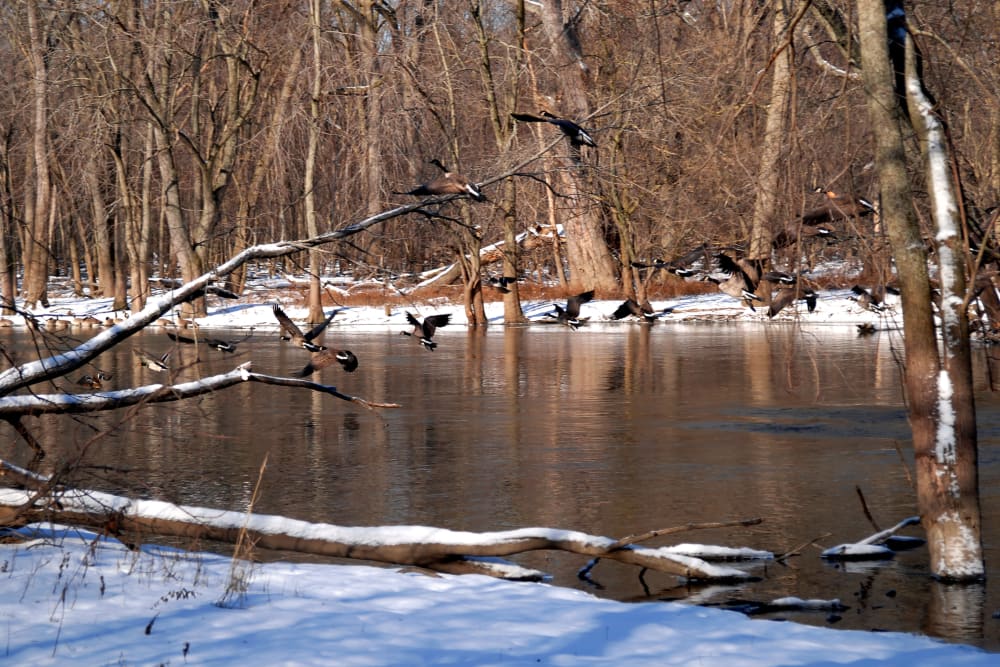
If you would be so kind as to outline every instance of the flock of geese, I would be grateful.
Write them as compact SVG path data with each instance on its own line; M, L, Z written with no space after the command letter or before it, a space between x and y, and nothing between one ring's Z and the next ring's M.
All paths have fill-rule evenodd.
M419 197L453 195L466 195L478 202L488 201L478 185L465 176L449 170L439 159L435 158L428 161L443 173L435 178L407 191L394 191L393 194L410 195ZM543 109L539 114L523 113L511 113L511 117L520 122L533 123L545 123L553 125L560 130L569 142L576 155L582 146L597 148L597 143L585 129L573 121L556 116Z
M300 369L290 374L295 377L304 378L337 363L346 373L354 372L360 365L357 357L351 350L330 348L316 341L340 311L334 308L322 321L305 331L296 324L277 303L270 307L279 326L279 338L309 353L309 361ZM742 300L751 308L762 298L754 293L755 281L748 272L752 267L743 260L719 251L715 256L724 278L705 274L702 279L715 281L721 290ZM810 313L815 309L817 297L815 289L802 285L800 277L779 272L766 272L758 279L778 286L768 305L768 315L772 317L789 304L799 300L804 301ZM552 304L553 310L545 314L540 321L561 324L574 331L590 319L581 315L581 306L592 301L595 295L594 289L567 297L565 305ZM410 312L405 312L406 321L413 329L399 333L414 338L425 350L434 351L439 345L433 339L435 332L450 323L451 313L432 314L420 319ZM651 323L674 310L672 306L656 312L648 302L642 304L631 298L622 302L608 317L611 321L634 317L645 323ZM244 338L232 340L210 337L192 337L169 331L165 334L174 343L184 345L200 345L226 353L235 353L239 345L255 335L252 329ZM852 297L863 309L882 312L886 307L884 300L886 295L900 293L891 286L879 286L870 290L855 284ZM133 352L140 366L155 372L169 372L171 349L159 356L136 348ZM104 383L112 377L108 372L99 371L79 378L77 385L90 389L102 389ZM859 325L860 334L874 333L873 325ZM690 276L699 274L698 268L678 272Z
M816 308L816 288L799 275L776 272L761 272L759 264L745 259L728 247L711 252L707 243L680 258L669 262L655 260L651 263L632 262L633 267L665 271L686 279L697 279L713 283L724 293L740 300L753 311L766 300L757 294L761 282L771 283L776 289L767 302L769 318L797 301L804 301L810 313ZM816 188L824 197L824 204L805 212L773 237L772 246L776 249L791 246L802 238L836 239L835 231L826 223L872 214L877 209L864 198L846 197L830 190ZM306 377L337 363L347 372L355 372L360 362L350 350L329 348L315 341L335 317L337 309L308 331L303 331L274 303L272 310L280 328L280 338L310 353L309 362L293 376ZM479 185L462 175L451 171L437 158L428 161L441 171L440 175L407 191L393 193L416 196L466 195L479 203L487 200ZM576 123L543 110L540 114L512 113L513 120L526 123L544 123L554 125L569 142L576 156L583 146L596 148L597 144L589 132ZM413 330L400 332L415 339L429 352L439 345L432 339L436 330L449 324L451 314L434 314L421 319L406 311L406 318ZM589 290L569 297L564 307L556 303L546 319L574 330L589 319L580 317L581 306L594 298L594 290ZM613 321L633 316L649 324L673 308L655 312L648 302L641 303L628 298L609 316ZM253 330L243 339L194 338L170 332L166 335L175 343L188 345L201 344L222 352L234 353L238 345L253 335ZM156 372L168 372L170 351L158 356L136 349L135 354L141 366ZM854 286L854 298L862 308L880 310L884 294ZM99 390L111 375L99 372L79 378L78 385ZM693 267L700 262L707 266L710 253L718 268L718 273ZM206 288L206 292L225 298L238 298L235 294L218 292L218 288ZM517 279L505 277L497 282L498 289L505 292L508 283Z
M339 311L335 309L320 322L305 332L290 318L278 304L272 304L272 312L279 326L279 338L310 353L310 359L303 368L290 374L295 377L305 378L327 367L338 364L348 373L354 372L359 366L358 357L348 349L333 349L316 342ZM415 337L425 349L432 351L438 346L433 337L436 329L446 326L450 322L451 314L431 315L421 320L409 312L405 312L407 321L413 327L412 331L400 331L401 335ZM238 345L252 337L253 329L244 337L235 341L209 337L190 337L167 331L167 337L175 343L189 345L202 345L225 353L236 353ZM159 356L136 348L133 353L141 367L158 372L170 371L169 361L172 349ZM104 371L82 376L76 383L82 387L101 390L104 381L110 380L112 376Z

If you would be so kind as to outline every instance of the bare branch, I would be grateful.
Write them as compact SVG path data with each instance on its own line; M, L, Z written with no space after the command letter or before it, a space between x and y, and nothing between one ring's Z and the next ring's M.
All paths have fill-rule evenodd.
M242 382L250 381L278 385L304 388L330 394L340 399L357 403L369 409L400 407L396 404L372 402L338 392L335 387L298 379L274 377L250 372L251 362L246 362L232 371L194 381L170 385L154 384L120 391L79 394L36 394L0 397L0 418L14 423L19 416L52 413L86 413L113 410L142 403L160 403L177 401L220 390Z

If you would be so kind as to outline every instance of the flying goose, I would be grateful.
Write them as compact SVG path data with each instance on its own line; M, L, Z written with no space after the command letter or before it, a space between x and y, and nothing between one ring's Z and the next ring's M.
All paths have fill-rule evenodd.
M874 334L877 330L875 325L871 323L861 323L857 325L858 335L861 336L868 336Z
M321 334L333 319L338 311L336 309L324 320L305 333L288 317L278 304L273 304L272 308L274 315L280 326L280 339L292 342L295 346L303 348L311 352L317 352L327 349L323 346L310 342Z
M478 202L486 201L486 197L482 193L478 186L463 176L448 170L437 158L428 161L443 171L443 175L423 184L412 190L395 194L404 194L418 196L427 196L457 194L464 194L468 195Z
M875 211L875 206L868 200L860 197L854 198L818 186L814 191L823 195L826 199L823 205L805 211L799 219L805 225L813 226L836 220L865 216L871 214Z
M567 325L570 329L575 330L586 320L579 319L581 305L592 300L594 296L594 290L590 290L568 298L565 309L558 304L554 304L555 312L555 318L557 322Z
M231 300L239 299L239 295L222 287L214 285L207 285L207 286L191 294L185 301L189 301L203 297L208 294ZM177 279L165 278L151 280L149 281L164 289L170 290L179 288L185 284L183 281Z
M884 301L886 294L890 294L899 295L899 290L891 286L885 285L877 285L870 290L858 285L853 285L851 290L855 296L848 297L857 303L863 309L877 312L885 310L886 307Z
M805 288L800 291L795 287L787 287L778 290L772 297L768 310L768 317L772 318L789 305L797 301L804 300L807 305L808 312L814 312L817 304L817 294L813 289Z
M702 279L714 283L720 291L735 298L739 299L753 311L757 311L753 302L763 302L762 298L755 294L759 277L757 269L749 262L743 259L736 259L723 252L715 254L720 270L727 276L721 279L711 275L705 275Z
M798 240L823 239L828 243L832 243L836 241L837 237L834 230L826 226L818 224L810 226L804 223L800 226L798 222L791 222L774 236L772 240L772 246L775 250L793 246Z
M339 350L326 349L312 353L310 362L304 368L292 374L297 377L306 377L334 363L339 363L347 373L354 372L358 366L358 361L355 355L349 350Z
M172 340L178 343L189 344L195 344L200 343L220 351L230 353L235 353L237 344L249 339L254 334L252 329L249 334L242 339L229 341L216 338L210 338L196 339L178 335L171 332L167 332L167 336Z
M488 283L502 293L510 293L509 285L518 281L519 278L507 276L499 276L501 277L490 276L488 279Z
M610 316L612 320L619 320L631 316L636 317L647 323L651 323L661 316L672 311L674 308L667 308L658 312L654 312L648 302L641 305L635 300L630 298L623 302Z
M437 343L433 342L432 338L436 329L447 325L450 321L451 314L438 314L425 317L422 322L409 312L406 312L407 321L414 327L412 332L405 331L399 332L403 335L417 337L419 341L427 350L432 351L437 347Z
M683 278L688 278L702 273L700 270L691 268L674 262L675 261L664 262L658 259L653 259L650 264L637 261L631 261L630 265L636 268L645 269L650 268L664 270L677 276Z
M585 145L596 148L597 144L587 131L576 123L567 119L561 118L543 110L537 115L526 113L511 113L511 116L515 119L522 122L545 123L549 123L557 126L570 141L572 146L576 148Z
M76 382L77 385L91 389L101 389L104 381L111 379L112 375L99 370L96 374L92 375L88 374L80 377Z
M138 349L134 349L133 353L138 359L140 366L159 372L163 372L170 369L166 363L170 355L170 351L168 351L158 358L148 353Z

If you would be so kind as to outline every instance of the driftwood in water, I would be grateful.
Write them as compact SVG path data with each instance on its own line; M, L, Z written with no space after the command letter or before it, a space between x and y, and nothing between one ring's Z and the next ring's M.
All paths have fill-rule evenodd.
M902 528L920 523L920 517L914 516L905 519L888 529L880 531L858 542L838 545L822 552L821 557L830 560L868 560L891 559L894 554L894 549L883 545ZM904 548L912 548L912 544Z
M95 527L128 541L146 534L236 543L241 533L259 548L287 550L311 554L415 566L452 573L478 572L505 578L542 579L543 573L518 567L514 564L485 560L534 550L555 549L592 557L607 558L649 569L697 580L744 580L752 577L739 569L711 564L697 558L674 556L655 549L636 547L605 537L548 528L532 528L490 533L459 532L424 526L346 527L311 523L280 517L175 505L159 501L137 500L89 490L51 488L51 481L0 460L0 476L26 489L0 488L0 515L19 525L47 521Z

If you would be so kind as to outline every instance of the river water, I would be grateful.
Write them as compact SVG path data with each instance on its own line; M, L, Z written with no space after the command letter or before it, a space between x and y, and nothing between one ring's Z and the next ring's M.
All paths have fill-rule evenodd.
M43 470L85 449L91 468L78 483L118 492L126 484L146 497L235 510L246 509L267 457L256 511L344 525L419 524L482 532L543 525L614 537L697 522L761 518L759 526L685 532L650 545L691 542L799 553L784 563L751 566L759 581L734 586L684 587L672 577L602 560L586 583L576 577L583 557L555 552L524 554L513 560L551 573L553 582L621 600L679 600L740 608L785 596L839 600L849 608L833 617L822 611L762 615L836 627L920 632L1000 651L1000 585L950 587L929 578L926 548L901 553L893 561L839 566L822 562L819 549L866 537L875 530L864 515L858 491L883 529L917 513L909 473L912 463L898 368L902 341L889 331L859 339L853 327L797 328L791 325L701 324L595 324L575 332L554 325L437 332L438 349L430 353L392 328L332 328L325 343L353 350L361 364L353 375L331 366L313 377L349 394L402 406L373 412L327 395L250 383L192 401L89 417L48 417L28 423L49 452ZM1000 397L988 391L981 350L976 372L984 533L988 567L996 573L1000 556ZM252 359L254 371L285 375L304 366L309 355L278 340L274 332L258 332L232 355L182 345L169 359L180 380L209 375ZM160 355L174 346L164 333L138 334L97 362L115 388L166 380L134 363L133 346ZM3 347L20 359L35 355L23 334L4 333ZM24 448L10 435L3 456L25 462ZM209 336L241 338L244 333L212 331Z

